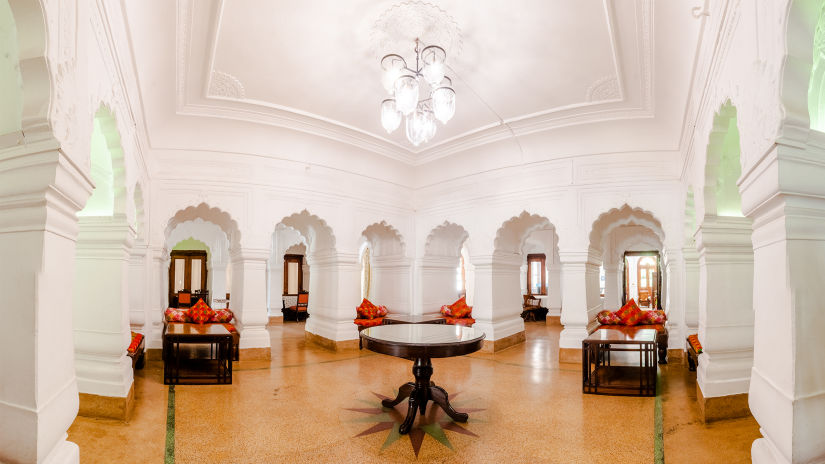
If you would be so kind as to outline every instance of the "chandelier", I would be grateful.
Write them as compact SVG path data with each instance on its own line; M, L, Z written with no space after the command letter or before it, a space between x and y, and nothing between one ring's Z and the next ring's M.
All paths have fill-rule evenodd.
M415 69L410 68L402 56L395 54L388 54L381 59L381 66L383 71L382 84L391 96L381 102L381 124L390 134L399 127L403 116L405 120L406 137L415 147L432 139L436 132L436 119L445 125L455 114L455 92L450 78L445 76L446 60L446 53L444 49L435 45L426 46L422 50L420 40L415 39ZM425 99L421 98L423 92Z

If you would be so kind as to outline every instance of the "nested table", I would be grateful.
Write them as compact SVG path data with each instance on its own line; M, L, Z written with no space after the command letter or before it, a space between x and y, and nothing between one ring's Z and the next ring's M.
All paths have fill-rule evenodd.
M221 324L211 324L175 323L167 325L163 338L164 372L164 384L203 384L207 383L224 384L232 384L232 368L233 346L231 333Z
M583 393L646 396L656 396L656 329L640 329L633 331L600 328L582 341L582 357ZM627 353L632 365L617 365L611 362L611 353ZM638 353L637 360L634 353Z
M416 414L425 415L427 402L432 401L441 407L450 418L459 422L467 422L468 414L455 411L449 403L448 394L443 388L436 385L430 380L433 370L431 359L466 355L481 349L485 334L479 330L468 327L447 325L421 323L423 324L396 324L371 327L360 332L360 336L368 350L414 361L412 370L415 381L406 383L400 387L396 399L386 399L381 402L384 407L393 407L409 397L407 416L399 428L401 434L407 434L412 427Z
M384 317L383 323L384 325L399 324L446 324L446 319L441 313L431 313L429 314L414 315L396 314L389 314Z

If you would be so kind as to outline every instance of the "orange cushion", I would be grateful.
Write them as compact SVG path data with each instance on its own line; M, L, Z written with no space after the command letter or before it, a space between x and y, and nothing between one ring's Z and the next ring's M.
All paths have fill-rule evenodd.
M700 343L698 338L698 334L693 334L689 336L688 337L688 341L693 348L694 350L697 354L702 354L703 350L701 343Z
M446 324L453 325L460 325L470 327L475 323L475 319L468 317L460 317L462 318L454 317L450 317L445 317Z
M131 332L131 342L128 348L127 347L127 352L134 353L137 349L143 339L144 335L136 332Z
M183 293L179 294L178 299L179 304L182 303L187 304L191 303L191 294L187 293Z
M616 312L616 314L623 325L633 326L641 322L644 316L643 312L638 306L632 297L625 305Z
M473 308L467 305L465 297L461 297L461 298L451 305L449 306L451 314L448 316L460 318L466 317L470 317Z
M372 303L367 299L363 299L361 304L356 308L357 318L362 319L373 319L382 317L387 315L388 310L383 306L377 306Z
M355 324L362 327L369 327L378 326L383 324L383 316L378 318L368 319L358 318L354 320Z
M209 322L218 323L229 323L234 319L234 315L231 310L225 309L218 309L214 311L213 309L214 313Z
M203 324L209 321L213 317L215 313L209 306L204 303L203 299L199 299L197 303L187 310L187 314L193 323Z

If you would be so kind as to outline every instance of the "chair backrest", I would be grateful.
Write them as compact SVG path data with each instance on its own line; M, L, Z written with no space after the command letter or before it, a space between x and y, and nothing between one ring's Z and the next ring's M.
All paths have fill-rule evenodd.
M191 306L191 292L181 291L178 294L178 306L186 305L187 306Z
M306 308L308 305L308 293L299 293L297 297L297 305L296 303L297 308Z

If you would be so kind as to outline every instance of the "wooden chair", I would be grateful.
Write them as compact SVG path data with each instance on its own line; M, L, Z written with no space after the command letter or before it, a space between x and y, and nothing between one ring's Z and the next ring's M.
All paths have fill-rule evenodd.
M523 295L523 311L521 316L525 321L536 321L536 311L540 309L540 300L531 295L532 294Z
M178 307L183 307L187 308L192 306L192 294L187 291L180 291L178 294L178 301L177 303Z
M306 320L308 316L308 293L299 293L297 297L297 301L295 309L296 311L296 321L300 321L303 314L303 320Z

